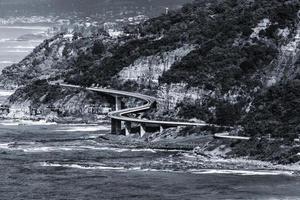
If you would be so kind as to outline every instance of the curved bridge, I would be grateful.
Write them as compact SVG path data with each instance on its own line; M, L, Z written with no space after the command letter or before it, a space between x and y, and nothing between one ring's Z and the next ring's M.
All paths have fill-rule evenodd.
M146 127L150 125L158 126L161 132L166 128L171 127L191 126L212 127L219 127L230 128L232 127L227 127L210 124L204 123L183 122L169 121L160 121L144 119L129 117L128 114L132 114L144 112L153 108L156 102L156 98L149 96L136 93L129 92L110 89L89 87L84 89L96 92L104 93L115 97L116 111L111 112L107 115L111 118L111 134L121 134L122 130L122 122L124 122L125 135L129 135L131 132L131 127L132 123L138 124L140 130L139 131L141 137L146 133ZM122 109L120 97L132 97L141 100L145 102L142 106L132 108ZM74 85L66 84L59 84L63 87L76 88L80 89L83 87Z

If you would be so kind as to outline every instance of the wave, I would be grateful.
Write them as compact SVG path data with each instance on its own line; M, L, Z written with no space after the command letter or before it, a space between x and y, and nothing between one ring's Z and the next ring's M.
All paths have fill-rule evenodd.
M59 163L43 162L39 164L44 167L57 167L72 168L88 170L101 170L114 171L125 172L130 171L153 172L161 172L180 173L205 174L225 174L229 175L252 176L276 176L280 175L289 176L293 176L295 175L293 171L289 171L269 170L234 170L220 169L216 169L184 170L162 169L148 168L144 168L139 166L137 167L112 166L108 166L100 163L95 164L93 162L92 164L88 163L81 164L75 163L69 164L63 163Z
M18 49L14 50L9 50L4 52L11 53L27 53L31 51L29 50L25 50Z
M107 170L122 170L122 171L126 169L123 167L112 167L101 165L103 166L99 165L95 166L90 166L86 164L85 165L79 164L63 164L55 163L43 162L39 164L44 167L63 167L68 168L85 169L90 169Z
M18 45L20 46L8 46L4 48L6 49L33 49L36 47L34 46L22 46Z
M255 176L272 175L290 175L288 176L294 175L294 173L293 171L289 171L271 170L237 170L219 169L203 169L199 170L188 170L188 172L195 174L229 174L238 175L251 176Z
M1 38L0 41L0 43L11 42L15 42L13 43L18 42L25 42L36 43L40 43L44 40L42 39L23 39L19 38L15 39L9 38ZM21 46L20 46L21 48L23 47Z
M152 149L137 149L123 148L107 147L100 147L92 146L88 146L83 148L95 150L106 151L111 151L120 153L125 152L146 152L154 153L158 152Z
M74 149L75 148L65 147L58 147L55 146L51 147L36 147L20 148L16 148L17 150L21 150L28 153L35 153L48 152L52 152L69 151L73 151Z
M9 96L10 96L15 92L11 90L0 90L0 96L6 96L4 97ZM1 65L1 61L0 63Z
M53 148L49 147L48 149L44 147L42 149L44 152L45 150L52 151L58 151L69 150L78 151L89 150L106 151L110 151L119 153L126 152L137 152L135 151L142 152L147 152L156 153L156 151L149 149L134 149L124 148L106 147L88 146L78 146L74 145L74 146L61 147L57 147ZM34 151L38 150L38 148L34 148ZM27 151L31 151L29 148Z
M0 61L0 64L14 64L14 62L12 61Z
M0 42L4 42L11 41L11 39L9 38L2 38L1 37Z
M5 126L12 126L29 125L33 125L31 126L38 125L36 126L45 125L57 125L57 123L55 122L48 122L45 120L36 121L28 120L16 120L18 121L12 120L6 120L4 121L0 121L0 125ZM7 95L11 93L9 92L7 92ZM3 91L0 91L0 95L1 93Z
M3 147L8 148L12 150L17 150L22 151L28 153L34 153L53 152L72 151L84 151L88 150L101 151L108 151L120 153L125 152L134 152L138 151L141 152L145 152L156 153L156 151L149 149L138 149L140 150L132 149L121 148L107 147L100 147L88 145L84 146L71 145L63 146L24 146L17 144L12 143L8 143L7 147L5 143Z
M78 126L76 127L71 127L66 129L62 129L54 130L57 132L91 132L111 130L108 127L104 126Z
M17 126L20 124L17 122L1 122L0 125L3 126Z
M55 122L48 122L45 120L34 121L28 120L22 120L18 122L19 124L17 125L39 125L37 126L42 125L57 125L57 123Z
M88 170L94 170L113 171L125 172L132 171L152 172L175 172L177 173L181 171L167 170L169 169L154 169L150 168L134 167L114 166L108 166L104 164L100 163L86 163L82 164L74 163L70 164L64 163L56 163L46 162L42 162L41 161L40 166L47 167L57 167L72 168Z
M45 31L49 30L49 27L41 26L14 26L0 25L0 28L11 29L15 29L30 30L41 30Z
M33 145L36 143L32 142L26 142L18 143L14 142L10 142L8 143L0 143L0 149L5 149L9 150L8 149L12 150L13 149L19 149L19 146L26 145Z
M0 142L0 149L7 149L11 148L9 147L11 143L3 143L1 144Z

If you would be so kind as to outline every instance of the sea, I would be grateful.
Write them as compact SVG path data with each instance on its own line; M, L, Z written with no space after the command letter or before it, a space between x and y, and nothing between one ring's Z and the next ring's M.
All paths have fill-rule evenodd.
M0 200L47 199L76 199L80 200L113 199L165 200L184 199L188 200L211 199L300 199L300 177L287 172L277 171L207 169L188 170L170 165L174 160L189 161L190 152L170 151L147 149L125 148L97 142L95 138L109 132L109 126L97 124L57 124L41 122L19 121L0 121Z
M41 121L9 120L0 120L0 200L40 200L44 199L59 200L65 199L80 200L129 200L133 199L140 200L157 200L242 199L300 199L300 176L290 170L240 169L234 168L244 161L209 160L203 157L199 157L192 152L185 152L178 150L173 151L116 146L105 142L99 143L96 138L109 132L109 125L99 122L99 124L58 124ZM0 68L13 64L23 59L36 46L43 40L35 36L45 33L49 27L28 25L24 26L6 25L0 27ZM0 91L0 98L3 102L12 91ZM227 169L217 163L234 163Z
M27 25L10 25L0 25L0 73L4 67L9 66L20 61L27 55L39 44L46 38L46 34L50 27L48 26L25 24Z

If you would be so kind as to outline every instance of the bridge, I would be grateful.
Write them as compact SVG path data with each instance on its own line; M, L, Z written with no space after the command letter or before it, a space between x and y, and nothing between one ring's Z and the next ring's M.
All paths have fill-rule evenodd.
M103 93L114 97L115 101L115 106L116 110L107 114L111 119L111 134L122 134L122 130L125 130L125 135L130 135L132 132L132 123L137 124L139 129L139 134L142 138L146 132L146 128L149 126L155 126L159 128L160 132L167 128L188 126L224 128L231 128L233 127L228 127L211 124L205 123L184 122L174 121L163 121L144 119L127 116L130 114L135 114L144 112L151 109L156 105L157 99L153 97L137 93L115 90L111 89L90 87L84 88L80 86L73 85L67 84L62 84L61 82L60 86L64 87L81 89L85 89L91 91ZM141 100L145 104L133 108L129 108L123 109L122 106L121 99L119 99L123 97L130 97L135 98ZM55 85L54 83L50 85Z

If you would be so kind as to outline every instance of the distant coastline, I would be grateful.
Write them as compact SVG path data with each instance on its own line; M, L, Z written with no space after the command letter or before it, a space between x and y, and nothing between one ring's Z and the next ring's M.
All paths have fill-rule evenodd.
M17 25L11 24L7 25L3 24L5 25L0 25L0 74L4 67L11 65L20 61L45 39L47 39L47 32L51 27L48 25L27 24L21 25Z

